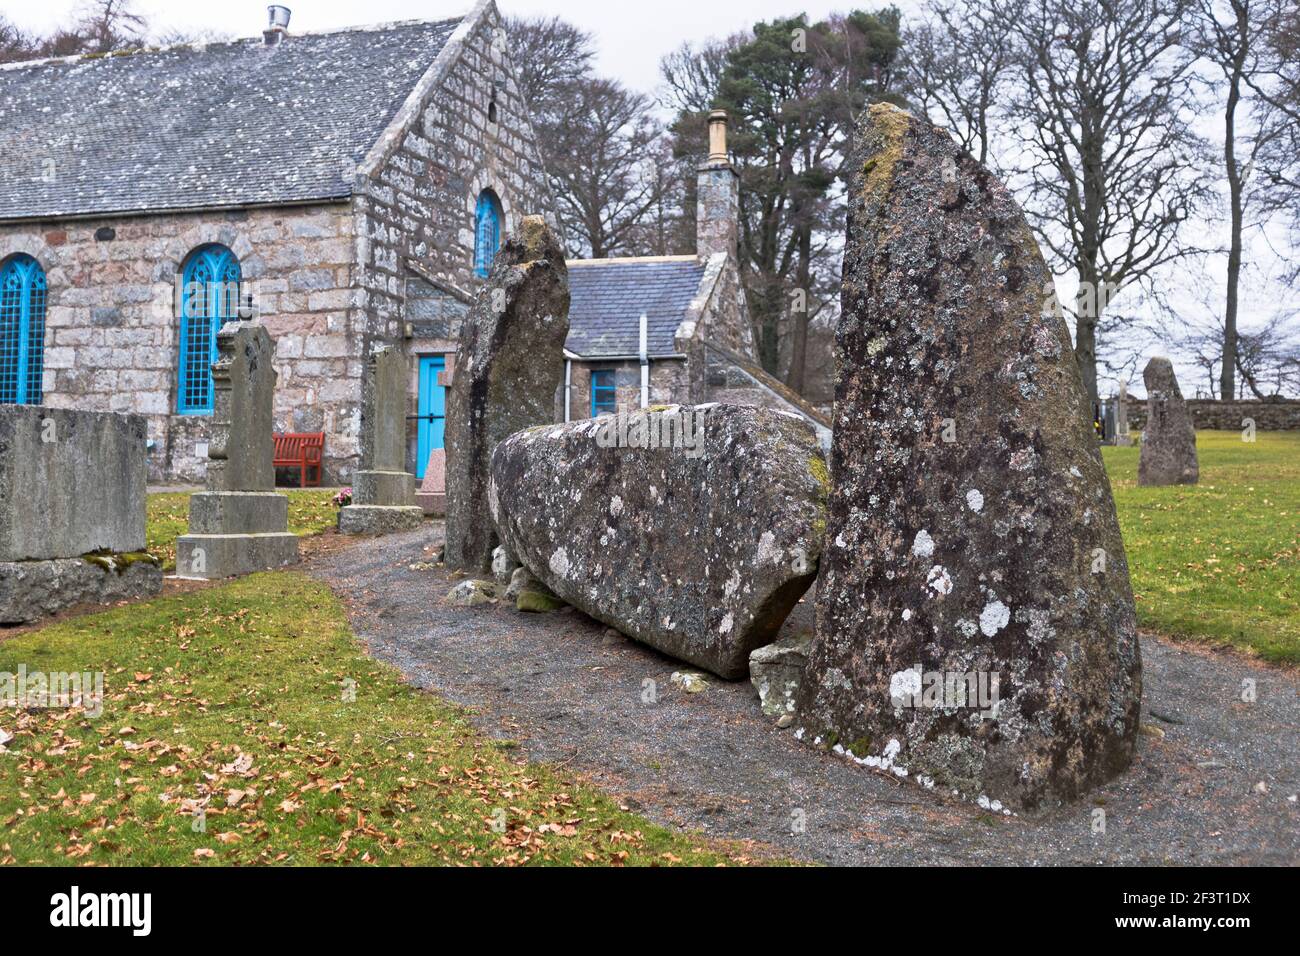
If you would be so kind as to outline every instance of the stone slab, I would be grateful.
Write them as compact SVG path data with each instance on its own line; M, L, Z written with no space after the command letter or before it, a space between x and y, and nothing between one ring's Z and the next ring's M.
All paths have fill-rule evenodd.
M288 497L274 492L232 492L228 493L196 493L190 497L189 533L194 534L230 534L284 532L288 527Z
M299 540L296 535L286 532L253 534L188 534L177 539L177 577L189 579L214 580L279 568L296 563L299 559Z
M142 416L64 410L37 406L0 405L0 561L70 558L98 551L135 552L145 548L146 456L146 422Z
M273 406L277 375L274 365L275 346L266 328L247 322L230 322L217 335L219 357L213 367L214 407L206 487L213 492L274 490L274 429Z
M421 508L414 506L403 507L364 505L350 505L341 509L339 515L339 533L350 535L378 535L410 530L420 527L425 519L425 513Z
M404 469L407 441L406 413L409 371L407 358L400 350L388 345L376 347L367 360L362 379L362 401L360 427L361 439L361 458L359 471L400 472ZM366 500L363 504L409 503Z
M406 507L414 505L415 495L415 478L411 474L401 471L360 471L353 477L353 503L361 505Z
M425 510L426 515L437 516L446 515L446 450L441 448L432 450L426 466L425 475L419 490L416 495L416 503Z
M163 572L155 558L143 553L82 558L13 562L0 562L0 625L29 624L81 604L104 604L151 597L162 591Z

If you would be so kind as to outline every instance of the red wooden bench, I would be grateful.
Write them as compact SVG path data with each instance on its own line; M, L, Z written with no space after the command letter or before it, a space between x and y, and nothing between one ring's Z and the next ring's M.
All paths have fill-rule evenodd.
M322 458L325 433L321 433L296 433L274 434L274 467L278 468L283 467L300 469L300 487L320 486L322 478ZM310 471L315 468L315 479L310 481Z

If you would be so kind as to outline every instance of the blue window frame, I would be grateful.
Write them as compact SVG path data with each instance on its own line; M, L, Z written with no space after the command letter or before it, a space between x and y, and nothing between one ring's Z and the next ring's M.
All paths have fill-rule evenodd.
M0 268L0 404L40 404L44 398L42 384L47 280L44 271L34 258L21 254L7 259Z
M492 263L500 246L502 214L500 202L491 190L484 190L478 197L476 216L474 269L476 276L487 277L490 271Z
M591 374L591 414L593 418L605 413L615 413L617 409L615 374L614 370L593 370Z
M185 263L182 278L178 396L178 413L183 414L211 414L214 397L212 368L217 356L216 338L222 324L238 318L241 272L238 260L228 248L214 244L201 247L190 254Z

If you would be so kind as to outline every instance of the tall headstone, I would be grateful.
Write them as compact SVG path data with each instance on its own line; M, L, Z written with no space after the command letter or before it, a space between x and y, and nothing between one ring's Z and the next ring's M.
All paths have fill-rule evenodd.
M80 603L99 603L153 595L163 587L160 564L146 552L146 421L142 416L68 410L26 405L0 405L0 624L29 623Z
M498 443L516 431L554 421L556 392L563 380L563 349L568 333L569 290L566 264L561 244L540 216L526 217L498 253L489 276L462 327L452 381L447 400L446 439L447 467L446 566L476 573L490 571L492 554L499 542L488 504L491 454Z
M361 423L361 467L354 478L352 504L340 510L339 529L343 534L377 534L417 528L422 522L425 513L414 503L415 477L404 470L406 450L406 411L408 387L408 363L402 352L390 346L379 346L370 354L363 373Z
M854 146L841 316L836 328L837 373L828 524L817 596L817 626L796 708L804 739L842 748L864 761L999 809L1044 807L1070 799L1127 768L1133 756L1139 723L1141 668L1134 607L1123 543L1085 392L1048 271L1024 216L1005 187L936 126L882 103L864 115Z
M218 359L213 367L214 409L205 492L191 496L189 532L177 540L177 575L184 578L217 579L291 564L298 560L298 537L288 532L287 498L274 491L273 399L277 376L274 366L274 344L264 327L245 322L230 322L217 333Z
M1147 421L1143 430L1139 461L1138 484L1144 486L1159 486L1179 484L1196 484L1200 478L1194 425L1178 385L1172 364L1168 358L1157 357L1150 360L1144 372L1144 381L1148 395Z
M1127 383L1121 382L1119 386L1119 390L1114 400L1116 412L1115 417L1116 422L1115 445L1122 447L1130 447L1133 443L1131 432L1128 420L1127 403L1128 399L1127 388Z

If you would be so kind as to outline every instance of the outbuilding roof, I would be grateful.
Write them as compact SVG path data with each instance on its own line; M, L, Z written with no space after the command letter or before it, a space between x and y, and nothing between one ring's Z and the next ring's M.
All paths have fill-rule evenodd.
M674 337L692 302L700 292L706 265L694 256L677 257L573 260L568 263L571 303L569 316L570 328L566 348L585 359L635 356L639 351L640 315L647 314L649 356L658 357L676 354Z

